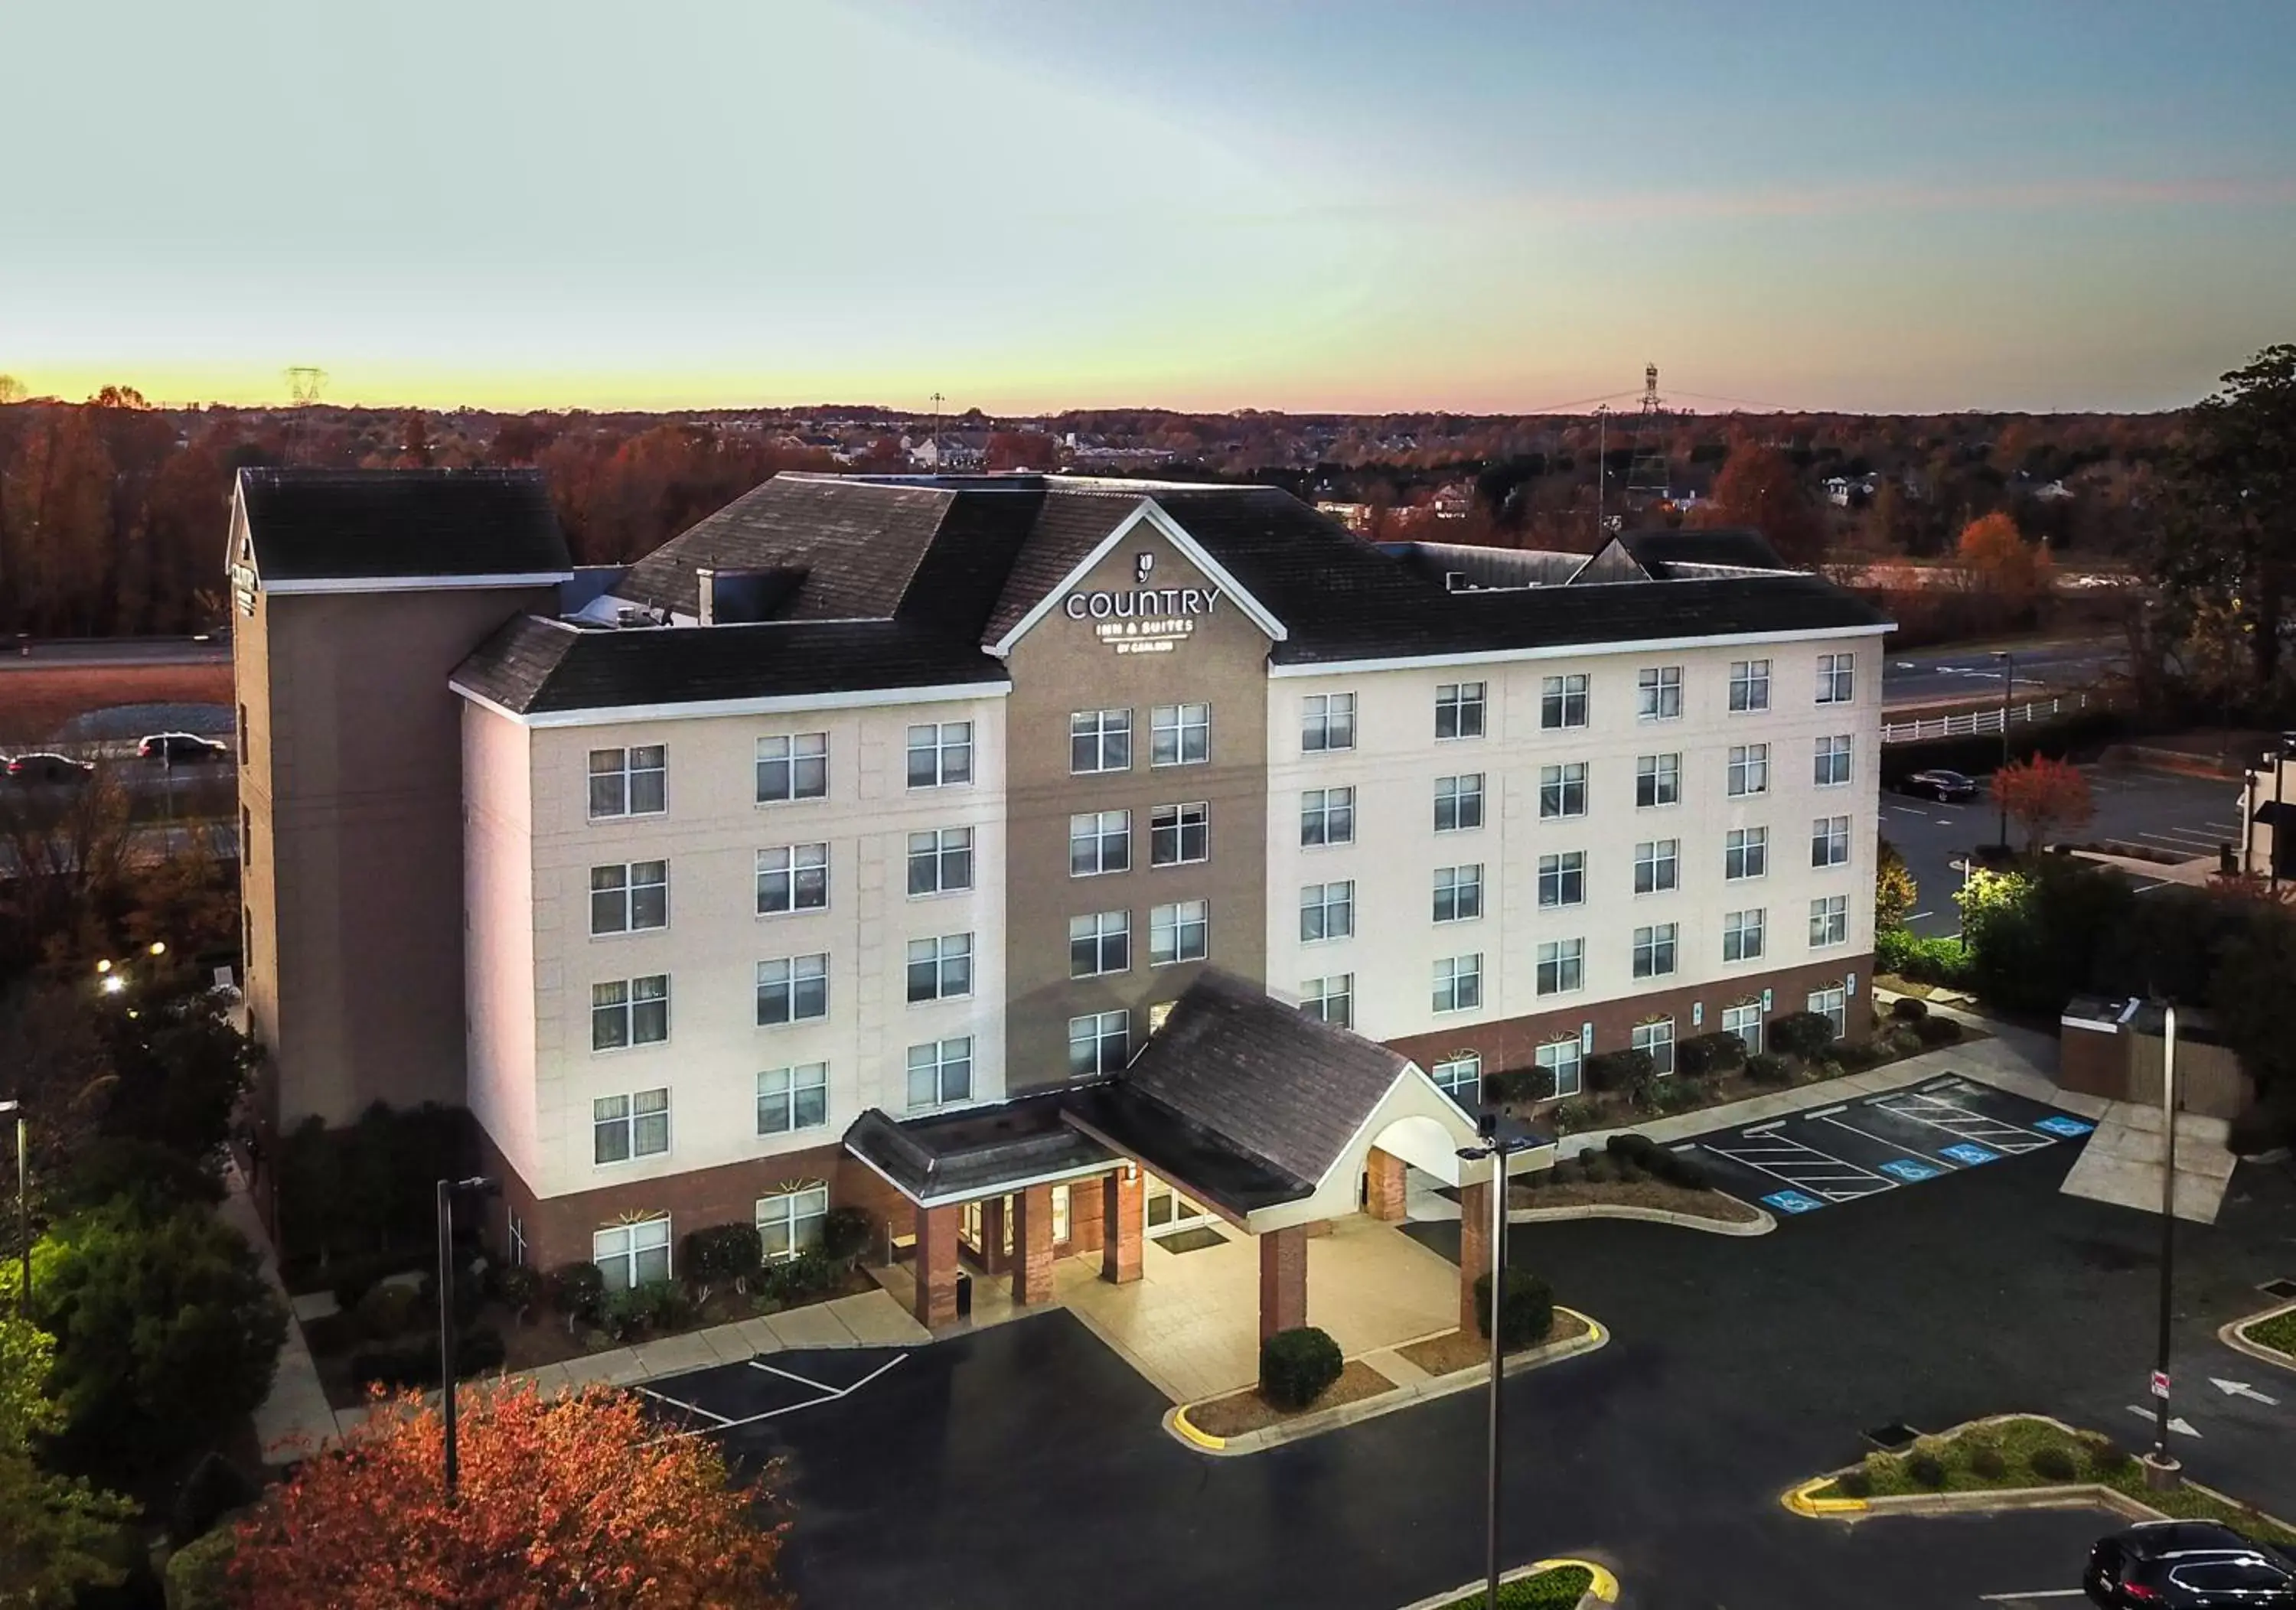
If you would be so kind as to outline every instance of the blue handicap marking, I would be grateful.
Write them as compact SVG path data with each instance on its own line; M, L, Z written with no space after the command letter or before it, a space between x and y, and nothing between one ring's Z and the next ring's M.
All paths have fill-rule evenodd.
M1760 1198L1763 1202L1790 1214L1799 1214L1821 1208L1824 1205L1820 1200L1796 1190L1788 1189L1771 1193Z
M1882 1163L1879 1166L1882 1171L1905 1181L1915 1182L1937 1177L1942 1171L1929 1164L1906 1159L1897 1159Z
M1963 1164L1973 1165L1997 1160L2000 1154L1981 1146L1964 1142L1941 1148L1940 1155Z
M2078 1138L2092 1132L2095 1125L2079 1118L2062 1116L2051 1116L2036 1121L2032 1127L2064 1138Z

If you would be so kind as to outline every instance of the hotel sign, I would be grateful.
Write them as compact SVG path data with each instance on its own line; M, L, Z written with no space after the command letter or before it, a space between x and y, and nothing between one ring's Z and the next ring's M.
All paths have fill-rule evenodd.
M1163 588L1148 586L1154 565L1154 554L1142 552L1135 557L1135 588L1128 590L1079 591L1068 594L1062 609L1071 620L1096 622L1096 635L1120 654L1170 652L1177 642L1193 634L1196 617L1211 616L1224 593L1220 588L1209 586Z

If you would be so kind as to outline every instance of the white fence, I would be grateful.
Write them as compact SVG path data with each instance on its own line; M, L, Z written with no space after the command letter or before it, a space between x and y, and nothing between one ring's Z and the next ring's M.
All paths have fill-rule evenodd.
M1898 723L1885 723L1882 730L1882 741L1886 744L1962 736L2002 732L2005 722L2010 723L2039 722L2087 708L2093 700L2087 693L2075 693L2011 706L2005 712L2000 707Z

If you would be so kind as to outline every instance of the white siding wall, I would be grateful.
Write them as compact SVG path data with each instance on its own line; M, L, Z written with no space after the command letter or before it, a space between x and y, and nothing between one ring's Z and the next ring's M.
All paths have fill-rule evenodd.
M1267 980L1286 995L1310 978L1352 973L1357 1029L1382 1040L1751 974L1871 950L1881 672L1878 636L1774 644L1622 652L1459 666L1271 678ZM1351 878L1357 888L1354 938L1302 944L1297 910L1301 886ZM1357 835L1351 846L1302 848L1298 826L1302 789L1354 786ZM1353 752L1302 754L1300 731L1305 695L1353 691L1357 697L1357 745ZM1434 832L1434 780L1473 771L1485 774L1484 826L1475 832ZM1478 920L1439 925L1431 917L1435 868L1480 862L1485 914ZM1434 706L1439 684L1481 680L1487 686L1485 737L1438 741ZM1468 952L1482 955L1482 1008L1439 1015L1431 1007L1435 960ZM1538 857L1569 850L1587 854L1587 903L1544 911L1536 904ZM1589 767L1587 816L1541 821L1538 799L1543 765L1585 761ZM1543 940L1585 939L1585 987L1576 994L1536 994L1535 949ZM1543 679L1577 673L1590 676L1589 726L1557 731L1539 728ZM1679 925L1679 968L1671 978L1637 982L1632 976L1632 930L1667 920ZM1683 755L1682 803L1669 809L1635 808L1637 756L1663 751ZM1634 895L1635 845L1665 838L1681 841L1681 887L1673 894ZM1683 668L1683 716L1647 722L1636 716L1637 672L1674 665ZM1759 880L1725 882L1725 839L1730 828L1768 827L1768 873ZM1727 798L1725 771L1733 744L1770 744L1770 789L1757 798ZM1755 906L1767 911L1765 954L1755 963L1721 961L1724 912ZM1731 662L1765 658L1772 663L1771 708L1735 715L1726 709ZM1820 871L1809 865L1812 821L1841 813L1852 817L1850 865ZM1835 893L1849 895L1849 942L1817 952L1808 944L1810 900ZM1816 665L1826 652L1855 652L1855 699L1848 706L1816 703ZM1816 740L1849 733L1856 759L1850 785L1821 789L1813 785Z
M971 1034L976 1100L1003 1093L1004 700L991 699L878 708L535 730L532 857L533 1172L527 1176L539 1196L559 1195L832 1143L868 1107L905 1111L906 1047L917 1042ZM592 821L586 814L588 753L594 748L654 743L668 749L666 814ZM670 918L666 930L593 937L589 931L589 872L594 864L668 859ZM655 974L671 977L668 1042L601 1052L591 1050L591 985ZM597 1098L669 1087L672 1141L668 1154L601 1167L593 1161L592 1103ZM754 745L760 736L827 731L830 789L825 801L755 803ZM830 895L826 911L757 915L755 861L758 850L808 842L829 845ZM823 952L830 958L827 1018L767 1028L756 1025L756 967L763 960ZM768 1139L756 1133L756 1075L761 1069L812 1062L829 1065L826 1123ZM914 900L906 895L906 842L911 830L964 826L975 830L973 891ZM906 736L910 723L971 720L975 726L972 784L911 792L905 784ZM907 941L966 931L975 935L972 998L911 1007L905 1001Z
M469 1107L522 1178L533 1180L537 1161L534 1091L536 1063L535 964L530 754L528 730L477 705L464 704L462 721L464 832L466 1051Z

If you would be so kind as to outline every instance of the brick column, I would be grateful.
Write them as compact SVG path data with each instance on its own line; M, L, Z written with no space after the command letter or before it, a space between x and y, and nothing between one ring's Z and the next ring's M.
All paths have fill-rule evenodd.
M1028 1305L1047 1303L1053 1295L1052 1206L1051 1185L1036 1185L1013 1195L1014 1247L1012 1270L1012 1295L1016 1304Z
M1484 1181L1464 1185L1461 1192L1462 1220L1459 1301L1459 1326L1463 1335L1472 1337L1479 1334L1479 1306L1476 1300L1475 1281L1489 1271L1492 1250L1490 1241L1490 1186Z
M915 1210L916 1245L914 1260L915 1294L913 1312L918 1321L931 1330L954 1323L956 1318L956 1286L961 1208L952 1205Z
M1366 1188L1364 1211L1368 1217L1386 1222L1401 1222L1406 1218L1406 1166L1401 1159L1374 1147L1366 1156Z
M1128 1283L1143 1278L1144 1180L1136 1165L1126 1165L1102 1178L1103 1279L1112 1283Z
M983 1271L991 1276L1004 1273L1009 1268L1008 1255L1004 1246L1009 1198L998 1197L986 1199L981 1203L980 1257Z
M1084 1181L1070 1186L1070 1237L1068 1249L1070 1255L1081 1255L1100 1252L1103 1246L1103 1192L1098 1181Z
M1298 1328L1307 1323L1308 1236L1306 1226L1292 1226L1260 1235L1259 1334L1263 1341L1278 1331Z

